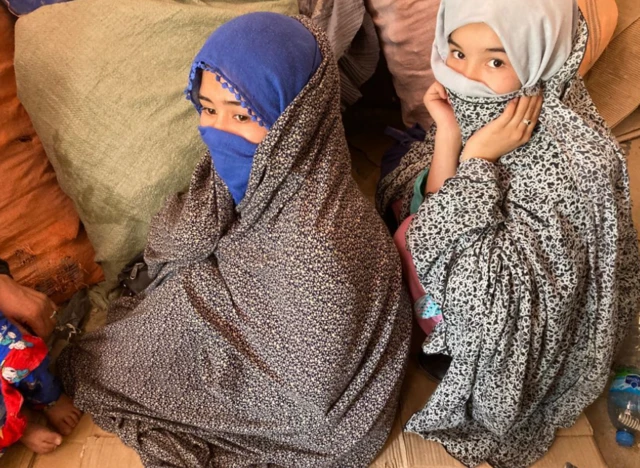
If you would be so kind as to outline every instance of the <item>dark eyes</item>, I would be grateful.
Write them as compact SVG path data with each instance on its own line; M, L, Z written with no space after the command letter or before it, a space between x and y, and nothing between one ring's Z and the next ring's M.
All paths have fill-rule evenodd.
M492 68L499 68L503 67L506 63L502 60L498 59L493 59L488 62L488 66ZM458 50L454 50L450 52L454 58L458 60L462 60L466 58L465 54Z
M237 121L242 123L250 121L251 119L248 115L238 114L233 116L233 118ZM212 116L217 115L217 113L215 109L206 107L202 107L202 112L206 114L207 115Z

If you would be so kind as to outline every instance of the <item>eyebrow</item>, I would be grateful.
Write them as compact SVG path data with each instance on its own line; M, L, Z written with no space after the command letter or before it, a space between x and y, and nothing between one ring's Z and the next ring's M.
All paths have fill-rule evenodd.
M448 39L448 43L460 49L462 49L462 47L454 41L453 41L450 36Z
M213 101L205 96L198 94L198 98L199 100L208 102L212 104L213 104ZM223 102L226 104L237 106L241 106L241 103L238 101L231 101L227 100Z
M504 48L490 48L486 49L487 52L500 53L505 53L506 55L506 52ZM460 49L462 49L462 47L450 38L449 37L448 42L448 43Z

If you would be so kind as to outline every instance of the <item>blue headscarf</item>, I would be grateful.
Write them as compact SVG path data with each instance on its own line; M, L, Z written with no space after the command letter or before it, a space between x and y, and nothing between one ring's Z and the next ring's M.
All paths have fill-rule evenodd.
M197 97L201 82L202 69L214 73L224 88L232 92L254 121L269 129L304 87L320 65L322 57L316 41L311 32L296 19L275 13L259 12L240 16L224 24L210 36L194 60L186 93L199 113L203 110ZM247 188L254 154L258 146L241 137L209 127L200 127L200 133L211 154L216 171L228 187L236 205L243 199Z

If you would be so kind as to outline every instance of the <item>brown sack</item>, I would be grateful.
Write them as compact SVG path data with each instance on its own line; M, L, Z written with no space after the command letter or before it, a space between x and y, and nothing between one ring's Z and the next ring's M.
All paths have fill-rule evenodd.
M58 302L64 301L80 288L101 281L103 272L93 260L94 253L71 201L60 189L54 171L32 126L29 117L17 98L13 64L14 44L14 19L4 7L0 5L0 175L2 183L0 190L0 258L8 261L14 278L22 284L44 292Z

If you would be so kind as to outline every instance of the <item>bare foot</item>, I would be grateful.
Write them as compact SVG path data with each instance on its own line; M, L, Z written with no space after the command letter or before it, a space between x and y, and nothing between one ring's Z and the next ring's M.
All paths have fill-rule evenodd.
M45 454L51 452L62 443L62 436L59 434L39 424L28 422L24 432L20 440L27 448L38 454Z
M49 422L63 435L69 435L77 425L82 415L81 411L74 406L72 400L67 395L63 393L53 406L50 407L45 410L45 414Z

